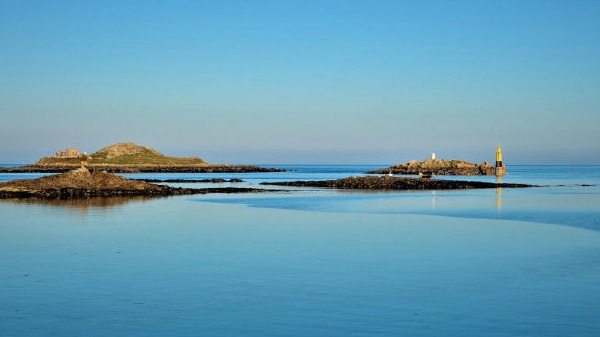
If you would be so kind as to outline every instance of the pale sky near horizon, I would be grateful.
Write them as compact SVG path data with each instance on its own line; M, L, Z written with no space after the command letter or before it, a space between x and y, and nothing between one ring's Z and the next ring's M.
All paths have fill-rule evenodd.
M356 1L350 0L328 1L56 1L0 0L0 163L27 163L70 146L90 153L112 143L130 141L153 147L168 155L197 156L214 163L323 163L390 164L429 157L434 150L439 158L493 162L496 145L503 145L506 164L600 164L600 1Z

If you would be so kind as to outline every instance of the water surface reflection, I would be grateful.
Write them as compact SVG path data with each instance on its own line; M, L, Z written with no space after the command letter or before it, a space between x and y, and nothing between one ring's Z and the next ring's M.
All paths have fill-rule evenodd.
M48 199L26 198L19 199L17 198L0 200L2 202L9 202L19 204L28 204L46 206L78 209L101 208L115 207L124 205L131 202L139 202L141 201L146 202L153 198L142 196L136 196L134 197L117 197L103 198L99 197L95 198L75 199L70 199L66 200L62 199Z

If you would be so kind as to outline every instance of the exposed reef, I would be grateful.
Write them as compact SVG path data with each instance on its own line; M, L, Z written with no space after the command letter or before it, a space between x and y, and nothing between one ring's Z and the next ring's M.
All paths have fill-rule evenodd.
M428 159L423 161L418 161L414 160L409 162L396 165L387 168L366 172L370 174L391 174L412 175L424 174L437 175L463 175L467 176L488 175L496 175L495 167L486 162L480 164L472 163L461 160Z
M212 179L132 179L138 181L142 181L152 183L208 183L236 183L245 182L241 179L234 178L230 179L214 178Z
M472 189L495 188L501 187L506 188L514 188L537 187L536 185L501 183L480 182L472 181L461 181L430 179L406 178L392 177L386 176L382 177L372 176L366 176L362 177L350 177L342 179L317 181L268 182L261 183L261 185L293 186L294 187L310 187L361 190L438 190L461 189Z
M0 183L0 199L15 198L65 199L76 199L96 197L123 197L144 196L151 197L216 193L237 193L264 192L264 189L226 187L222 188L203 188L199 189L189 188L177 188L164 185L158 185L145 182L132 180L106 172L91 172L82 166L81 168L64 173L34 179L9 181Z

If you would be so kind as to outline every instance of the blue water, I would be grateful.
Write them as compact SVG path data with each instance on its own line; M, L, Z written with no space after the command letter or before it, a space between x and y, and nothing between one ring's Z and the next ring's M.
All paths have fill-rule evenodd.
M490 336L596 336L600 328L600 166L514 166L502 182L524 182L546 186L532 189L363 193L301 188L263 194L186 196L157 199L98 199L66 202L0 201L0 336ZM262 181L341 178L378 167L359 166L290 166L293 172L237 175L221 174L206 175L156 174L126 175L132 177L205 177L242 178L246 182L230 186L255 186ZM0 181L33 177L34 174L0 175ZM184 186L216 186L190 183ZM487 180L493 177L468 178Z

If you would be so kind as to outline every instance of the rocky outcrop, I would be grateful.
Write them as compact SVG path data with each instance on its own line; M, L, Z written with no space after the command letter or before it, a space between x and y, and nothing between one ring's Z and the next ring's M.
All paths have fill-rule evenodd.
M431 179L405 178L392 177L386 176L382 177L372 176L366 176L362 177L351 177L337 180L311 181L276 182L262 183L262 185L290 186L299 187L312 187L359 190L437 190L460 189L471 189L494 188L502 187L507 188L513 188L536 187L535 185L519 184L491 183L487 182L459 181Z
M202 189L176 188L164 185L158 185L145 182L132 180L106 172L91 173L87 168L82 167L65 173L28 180L18 180L0 183L0 199L7 198L30 198L53 199L75 199L95 197L136 196L148 196L153 197L160 196L183 195L215 193L236 193L261 192L265 190L249 188L206 188Z
M486 162L480 164L472 163L461 160L428 159L424 161L418 161L414 160L409 162L396 165L387 168L371 171L366 173L373 174L386 174L417 175L421 174L444 175L463 175L467 176L486 175L495 175L495 167Z
M88 155L84 152L82 153L77 150L74 148L68 148L64 151L58 151L54 154L56 158L65 159L72 159L79 158L86 159Z

